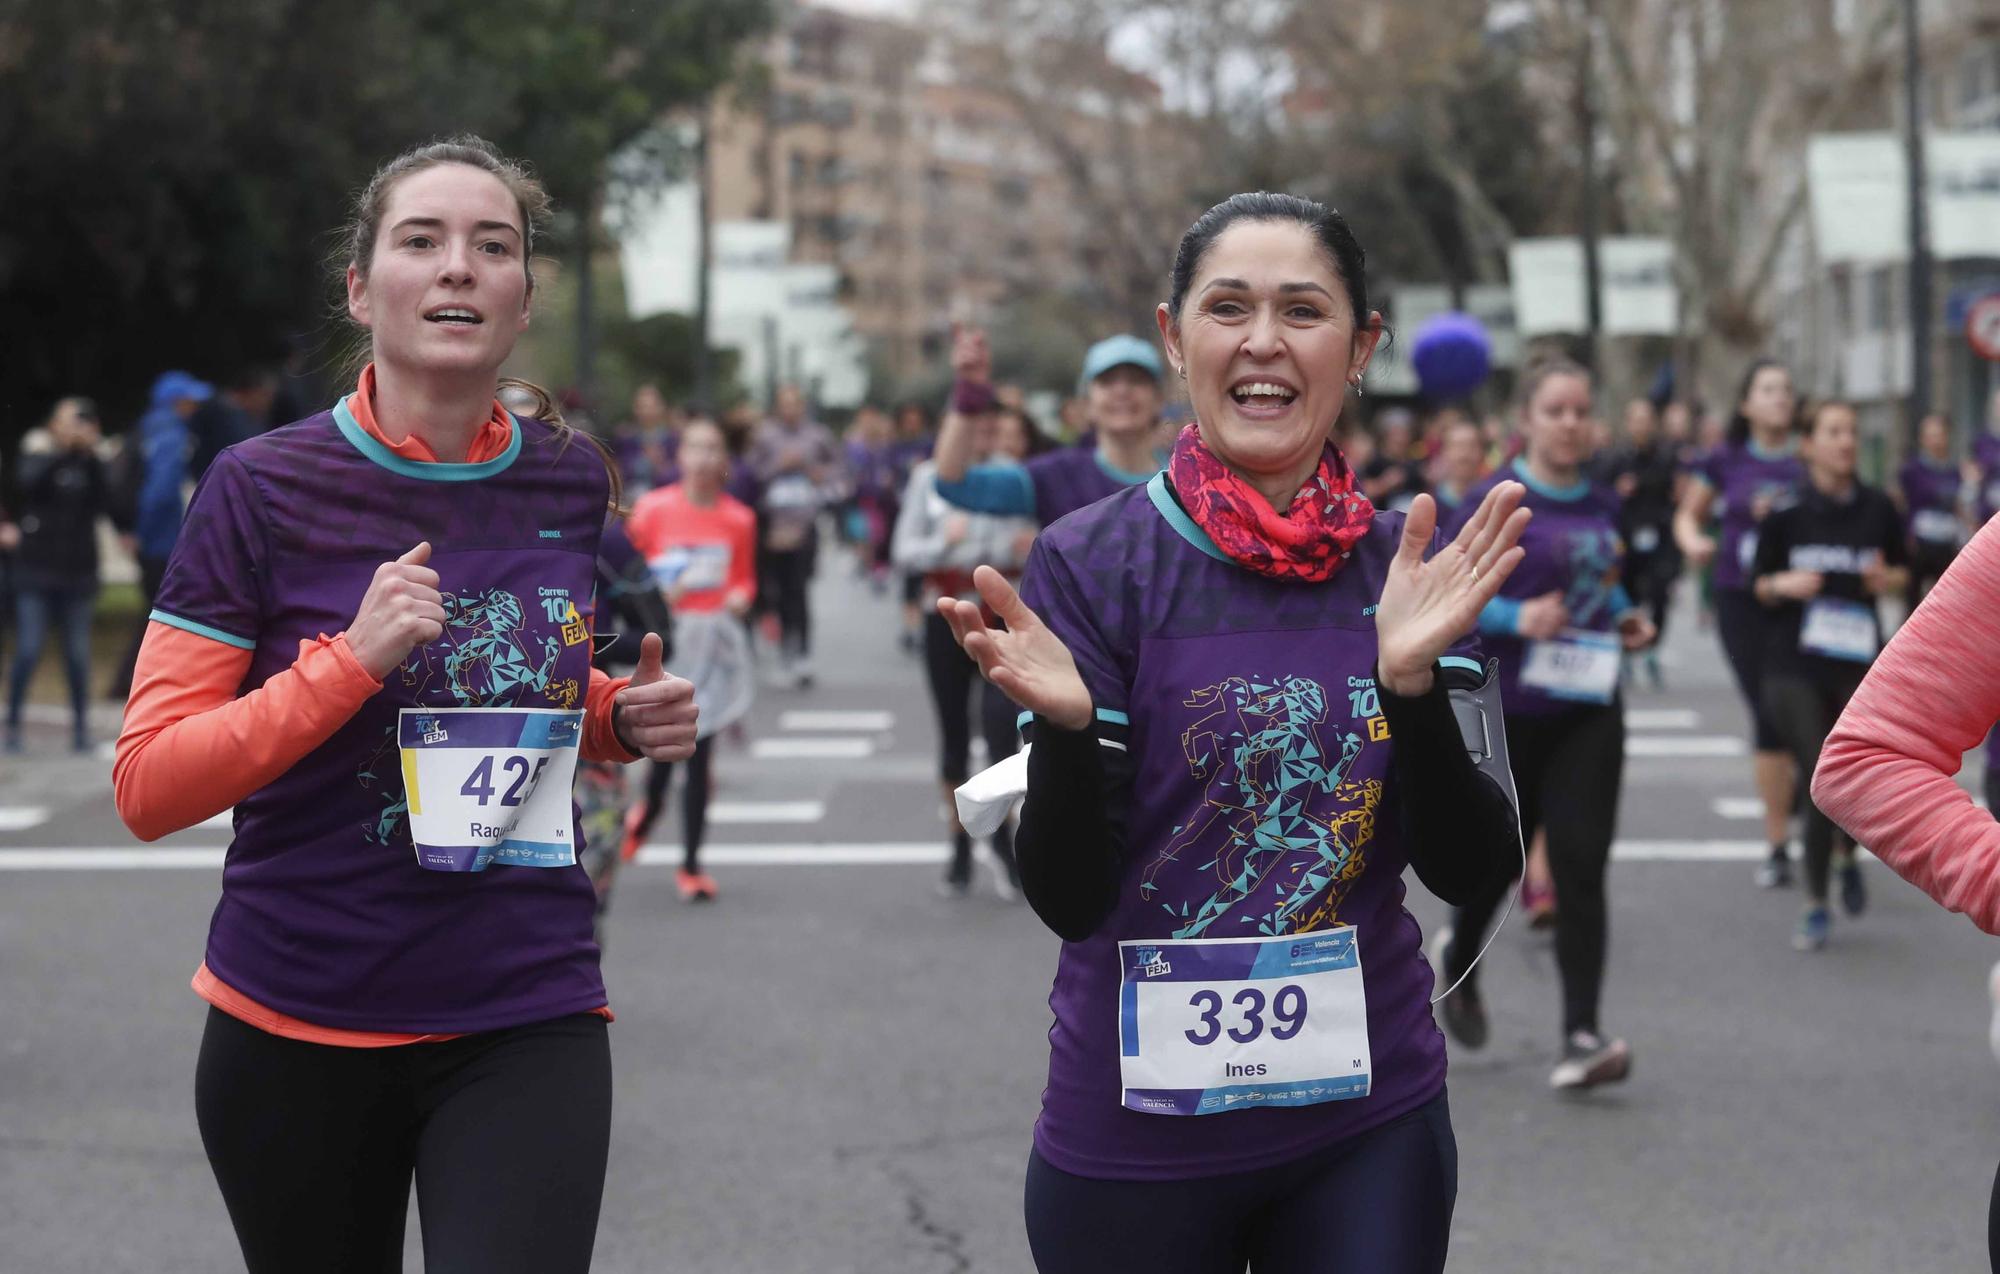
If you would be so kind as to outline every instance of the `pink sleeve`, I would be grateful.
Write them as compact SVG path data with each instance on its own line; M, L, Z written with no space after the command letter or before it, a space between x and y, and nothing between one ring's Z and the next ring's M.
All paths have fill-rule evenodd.
M612 724L612 714L617 693L629 685L630 677L614 679L600 669L592 667L585 699L585 720L581 751L584 760L593 762L628 763L639 759L638 755L626 750L618 740Z
M256 690L238 698L237 691L252 662L251 652L156 621L149 625L139 657L114 764L114 798L124 822L140 840L151 841L221 813L281 775L345 724L380 685L355 659L343 635L302 643L298 661Z
M2000 933L2000 824L1954 781L1964 757L2000 718L2000 663L1992 654L1996 622L2000 622L2000 518L1980 531L1880 655L1825 743L1811 788L1815 803L1895 871L1952 911L1964 913L1986 933Z

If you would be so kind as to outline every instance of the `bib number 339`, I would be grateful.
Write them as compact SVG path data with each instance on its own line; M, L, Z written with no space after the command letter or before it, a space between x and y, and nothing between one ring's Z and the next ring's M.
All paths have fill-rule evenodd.
M1367 1096L1371 1070L1360 959L1354 928L1343 927L1294 937L1120 943L1121 976L1120 1021L1122 1105L1148 1114L1203 1115L1260 1105L1297 1106Z
M433 871L480 871L495 862L513 866L562 867L576 863L572 795L582 724L580 712L537 709L472 709L402 709L399 720L399 742L411 829L419 866Z

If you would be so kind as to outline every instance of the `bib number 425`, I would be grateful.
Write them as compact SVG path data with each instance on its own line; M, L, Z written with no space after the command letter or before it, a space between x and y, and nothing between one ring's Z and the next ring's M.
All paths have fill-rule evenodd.
M1239 1024L1225 1027L1222 1018L1224 1002L1220 994L1210 988L1197 991L1189 1000L1189 1006L1197 1010L1199 1029L1189 1029L1182 1032L1191 1044L1202 1047L1213 1044L1225 1033L1238 1044L1249 1044L1266 1032L1264 1016L1267 1006L1263 991L1254 987L1244 987L1229 1001L1238 1011ZM1270 1036L1280 1041L1292 1039L1305 1025L1308 1006L1304 988L1289 983L1281 988L1269 1000L1268 1008L1276 1023L1269 1025Z
M499 805L507 807L521 806L533 790L548 763L548 757L538 758L531 767L527 757L512 755L502 759L503 781L507 775L512 775L512 781L499 796ZM482 806L489 805L497 792L493 756L484 756L478 762L460 789L460 794L474 799Z

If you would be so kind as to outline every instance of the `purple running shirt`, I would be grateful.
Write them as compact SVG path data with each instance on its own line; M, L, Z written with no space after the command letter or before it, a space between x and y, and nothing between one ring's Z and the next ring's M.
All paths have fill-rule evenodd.
M1790 504L1806 471L1795 449L1774 453L1763 451L1753 442L1720 446L1693 466L1690 472L1715 491L1721 525L1714 567L1714 586L1719 590L1746 590L1750 588L1749 566L1754 561L1759 502L1767 506L1762 513Z

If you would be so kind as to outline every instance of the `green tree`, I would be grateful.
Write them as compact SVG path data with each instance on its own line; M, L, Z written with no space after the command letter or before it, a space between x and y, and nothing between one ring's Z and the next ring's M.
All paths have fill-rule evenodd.
M475 7L435 0L327 5L304 0L94 0L86 5L0 0L0 227L0 317L9 371L0 439L8 444L60 393L93 393L117 421L135 412L156 372L177 365L210 375L280 356L295 338L314 346L325 372L338 305L328 258L352 193L387 156L433 136L472 130L536 164L579 228L594 226L607 156L669 111L698 101L731 73L737 46L771 19L767 0L655 0L639 5L598 0L491 0Z

